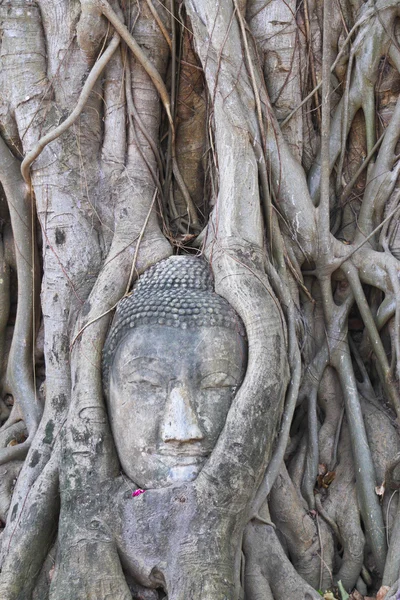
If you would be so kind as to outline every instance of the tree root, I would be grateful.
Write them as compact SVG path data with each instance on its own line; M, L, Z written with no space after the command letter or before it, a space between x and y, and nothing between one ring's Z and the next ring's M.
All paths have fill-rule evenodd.
M12 493L17 479L23 463L20 461L12 461L0 469L0 520L4 523L6 522L7 516L11 501Z
M350 263L346 262L342 268L346 274L362 317L374 352L377 360L377 366L380 373L381 380L388 397L391 401L397 415L400 420L400 397L392 380L390 367L388 363L386 353L382 342L378 332L368 304L356 269Z
M400 574L400 501L398 505L393 528L391 534L388 552L384 570L382 584L389 586L393 585L397 580Z
M307 511L287 472L286 467L282 466L281 471L270 495L270 508L273 521L280 532L284 535L288 548L291 561L298 574L310 585L316 589L321 586L320 575L322 570L322 585L326 588L330 585L333 566L333 541L332 534L323 521L319 521L320 536L318 534L317 523Z
M365 541L363 532L361 527L359 509L354 481L355 477L349 433L347 426L343 427L340 443L339 460L335 478L329 487L328 497L323 505L323 510L334 525L333 529L339 542L343 545L343 555L341 563L335 578L335 582L341 581L346 590L351 591L355 585L363 567Z
M0 136L0 179L8 202L16 252L17 278L18 276L17 312L12 341L8 358L5 391L13 395L15 403L20 407L30 438L29 444L25 444L24 449L28 447L37 429L42 412L42 408L36 394L34 379L34 356L33 351L35 315L35 302L37 298L39 275L38 257L34 239L34 218L32 213L33 209L29 195L20 173L19 162L10 152ZM17 452L3 452L2 464L8 460L22 458L23 451L20 447Z
M387 550L382 513L378 498L375 493L376 477L362 415L353 368L351 363L349 349L347 343L343 343L341 351L336 353L334 363L338 373L342 388L345 404L347 421L350 429L359 501L362 516L366 530L367 539L370 544L379 571L383 574L386 555Z
M53 130L48 133L39 140L36 145L25 157L21 165L21 172L25 182L30 185L30 166L48 144L56 139L71 127L77 119L84 108L96 82L119 45L120 41L120 36L115 32L109 45L98 61L96 62L87 78L83 87L77 104L73 111L66 120Z
M216 142L221 179L218 199L208 231L207 255L216 274L216 289L242 314L250 335L249 367L243 390L239 392L212 457L196 483L201 492L215 492L213 499L224 506L247 507L248 498L259 488L249 515L259 517L247 526L244 541L246 555L245 586L249 599L320 598L310 585L328 587L334 562L334 535L343 545L343 560L336 575L348 589L354 585L362 567L364 540L359 518L359 503L368 539L380 571L384 563L384 522L374 488L382 468L375 442L368 434L367 412L360 403L347 340L347 320L355 298L377 355L382 380L400 415L400 402L391 388L389 366L378 331L398 309L398 265L390 269L384 252L374 253L366 245L394 215L394 210L373 230L400 169L399 164L376 184L370 179L362 215L365 226L348 250L329 234L329 155L340 154L338 177L342 175L344 149L356 105L363 108L366 120L368 157L372 159L374 136L372 114L374 107L364 59L356 53L369 45L366 23L372 18L379 31L378 11L385 20L393 7L384 4L376 13L367 8L346 39L346 45L356 27L362 26L348 74L348 87L329 141L329 110L324 109L324 169L320 208L314 211L298 169L288 157L264 91L256 86L262 81L251 60L241 3L234 1L245 47L237 62L246 63L250 73L238 69L234 49L242 47L231 5L225 14L218 3L220 24L210 33L210 19L203 19L205 9L214 10L213 2L193 0L186 5L192 13L196 39L204 26L210 43L202 59L210 94L215 86ZM87 489L96 479L115 475L119 469L107 423L93 424L88 416L95 414L105 418L100 377L100 355L111 308L129 288L134 275L171 252L171 247L159 231L146 179L147 171L139 185L134 180L134 201L127 200L127 186L115 212L118 222L110 252L77 324L79 339L72 353L73 396L62 462L63 509L60 556L66 557L66 566L61 563L52 587L53 597L78 598L130 598L113 544L76 544L67 534L74 516L65 511L73 485ZM161 70L157 71L106 0L82 0L86 8L91 4L113 24L117 32L88 78L76 108L63 124L38 142L53 140L72 124L90 94L88 81L117 45L121 35L148 76L160 95L170 122L172 169L186 203L191 225L196 225L197 213L185 191L185 182L176 168L174 116ZM9 521L14 533L7 540L10 551L5 573L7 600L29 595L28 584L18 582L12 570L23 555L18 533L32 552L36 547L29 515L39 506L36 526L44 529L53 523L45 512L57 491L55 481L38 493L50 462L34 485L25 510L16 504L17 522ZM321 289L320 320L309 332L313 340L301 358L299 347L301 327L296 330L297 304L314 302L298 268L307 259ZM275 235L271 240L274 253L281 261L278 275L269 264L265 270L265 231L259 204L259 179L263 185L267 217L271 217L270 193L286 221L285 237L295 249L277 248ZM270 366L269 381L258 374L265 369L264 354L286 354L285 324L288 329L291 382L287 394L280 438L263 481L262 477L281 412L287 370L284 357ZM299 490L304 467L304 447L309 444L303 491L312 509L319 459L337 471L337 479L317 497L317 507L328 525L308 510ZM297 454L290 463L294 473L292 482L282 464L296 401L309 397L308 414L300 406ZM146 126L137 115L136 147L130 156L130 176L137 167L132 157L141 153L157 187L160 183L146 141ZM347 481L340 471L345 468L341 440L338 465L334 454L337 441L346 437L350 428L359 501L354 487L353 472ZM360 282L368 279L387 293L375 324ZM384 576L391 584L399 576L399 535L395 524ZM270 490L272 512L299 573L291 566L268 516L259 513ZM326 406L332 399L323 397L327 365L335 367L340 379L341 391L334 385L335 406ZM268 120L268 143L252 148L258 123L260 131ZM345 297L331 290L340 288L346 268L352 291ZM95 564L94 580L81 582L82 564ZM100 450L89 467L87 459L93 440L99 440ZM329 89L328 54L324 52L324 97ZM30 441L38 418L25 411ZM302 359L312 362L299 393ZM256 428L251 430L245 417L252 410L259 412ZM37 572L37 556L21 579L28 581ZM267 145L272 177L263 163L257 174L257 161L264 161ZM362 267L359 256L377 258L369 270ZM22 169L27 182L32 158L31 152L25 159ZM374 389L360 366L364 380L362 386L372 397ZM288 255L295 266L287 279L283 272ZM232 85L230 96L222 95L222 77ZM121 171L125 169L125 137L118 163ZM221 459L227 465L228 481L219 477ZM399 359L400 338L396 332L394 357ZM339 399L342 391L346 406L346 426ZM267 270L279 301L276 300L263 271ZM301 429L307 416L309 421L308 441ZM386 33L379 32L379 50L386 44ZM77 578L69 590L70 564ZM22 452L25 444L7 448L1 450ZM237 134L238 125L244 124L244 142ZM139 201L141 183L146 193L144 202ZM318 433L321 412L325 413L325 423ZM216 70L212 58L219 53L220 61ZM169 34L158 24L170 48ZM181 598L174 582L172 598ZM254 308L261 297L263 301L260 313ZM285 323L280 308L284 304L287 308ZM292 274L302 289L300 293L291 279ZM381 149L391 141L387 132ZM228 39L231 24L236 37ZM152 0L146 0L154 16ZM161 171L165 168L155 152ZM221 58L225 49L230 61ZM128 105L129 112L134 114L135 106ZM271 492L279 467L281 472ZM262 422L266 413L271 422ZM118 216L125 209L127 218Z
M357 28L358 28L362 25L373 16L373 10L369 8L362 16L353 26L349 32L335 60L330 68L330 72L333 73L335 69L347 48L347 46L351 40L352 37ZM281 124L282 130L296 112L310 100L322 86L322 79L313 89L302 101L284 120Z
M95 3L91 0L81 0L81 13L77 28L77 40L80 48L84 54L89 64L93 64L101 47L101 43L105 38L107 34L107 24L102 17L101 11L95 8Z
M60 548L61 560L57 562L57 567L50 588L49 600L105 600L132 600L132 596L126 582L115 546L110 542L102 544L82 538L82 529L79 542L75 540L71 548L67 545L66 540L62 538L62 548Z
M159 94L169 120L172 126L173 121L171 113L170 100L166 87L163 80L157 70L137 43L119 17L114 11L107 0L94 0L94 2L99 8L103 14L110 22L121 37L130 49L135 57L145 70L156 88Z
M58 499L58 453L55 452L30 491L29 498L29 503L22 512L17 522L13 514L9 519L8 527L12 528L12 535L11 539L3 541L2 550L2 575L0 583L0 597L9 600L18 600L22 598L30 598L36 580L51 544L54 536L58 515L59 504ZM20 568L14 568L17 562Z
M290 431L299 391L301 376L301 358L296 333L294 310L294 304L289 291L286 285L280 278L278 274L269 262L267 266L267 271L271 279L274 290L280 300L282 305L287 307L286 312L288 323L288 341L289 367L291 372L291 376L286 398L285 407L281 423L281 429L277 445L268 466L262 482L252 503L249 509L250 519L254 518L258 514L261 507L264 503L272 488L278 475L283 461L289 438Z
M6 259L6 251L4 245L3 235L0 230L0 381L2 381L4 375L3 371L5 360L6 329L8 320L10 304L9 273L9 265Z
M24 460L27 455L34 437L36 433L36 429L23 443L17 444L13 446L5 448L0 448L0 465L4 465L11 461L20 460Z
M246 559L245 570L245 591L247 600L285 600L289 598L296 598L296 600L320 600L320 594L302 579L288 559L280 543L273 527L251 521L247 526L244 534L243 547Z
M317 393L318 387L316 384L312 389L308 397L307 409L308 423L307 454L306 452L305 465L302 484L302 492L308 504L310 510L315 509L314 487L318 472L319 451L318 436L317 400Z
M7 456L10 456L9 460L13 460L13 456L17 460L25 458L31 442L26 446L23 447L24 443L28 441L29 435L24 422L20 420L20 416L15 415L15 420L13 420L13 410L8 420L0 430L0 464L5 464L7 461ZM14 445L9 445L11 441ZM8 451L16 451L14 453ZM30 438L33 439L33 434Z
M169 95L163 80L157 70L132 36L127 28L118 16L113 10L107 0L95 0L96 4L131 50L135 57L147 73L159 94L168 118L171 127L172 135L172 154L173 170L175 178L181 190L183 196L186 202L188 212L192 226L199 230L199 224L196 209L191 198L179 169L175 153L175 128L171 111L171 105Z
M355 66L354 72L348 93L348 102L345 94L336 109L332 122L332 132L330 140L330 164L331 170L345 141L343 137L347 138L348 133L356 113L362 106L366 119L371 120L371 109L365 97L368 89L373 94L371 87L376 81L379 62L381 55L384 55L391 43L390 37L386 32L392 28L390 23L396 16L397 8L389 2L386 7L382 7L382 12L385 24L382 20L382 16L372 12L366 4L363 8L361 19L363 26L358 33L352 49L352 54ZM309 173L309 184L311 196L316 199L319 193L321 174L320 160L318 158ZM368 134L368 152L375 143L369 138L372 138L371 129L374 125L370 122L367 126ZM347 129L343 130L343 120L345 120Z

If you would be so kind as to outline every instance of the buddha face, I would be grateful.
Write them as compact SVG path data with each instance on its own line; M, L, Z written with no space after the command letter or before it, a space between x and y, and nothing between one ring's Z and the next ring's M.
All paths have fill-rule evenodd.
M193 480L197 476L213 449L224 424L234 395L243 378L246 364L246 343L233 329L217 326L206 326L193 329L182 329L159 325L136 327L122 340L116 351L110 374L109 400L109 414L116 447L124 471L138 486L147 489L164 487Z

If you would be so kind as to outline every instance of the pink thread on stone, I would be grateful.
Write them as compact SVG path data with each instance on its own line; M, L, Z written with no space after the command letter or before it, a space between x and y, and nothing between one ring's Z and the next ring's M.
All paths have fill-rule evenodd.
M136 497L141 495L141 494L145 493L145 490L141 489L137 489L136 491L132 492L132 497Z

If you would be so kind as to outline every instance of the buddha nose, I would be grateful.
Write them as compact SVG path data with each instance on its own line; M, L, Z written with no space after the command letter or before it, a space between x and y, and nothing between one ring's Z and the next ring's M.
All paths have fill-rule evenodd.
M176 441L180 443L203 439L203 434L199 426L197 416L191 405L188 391L186 387L182 386L176 386L171 389L165 407L163 418L161 425L161 437L164 442Z

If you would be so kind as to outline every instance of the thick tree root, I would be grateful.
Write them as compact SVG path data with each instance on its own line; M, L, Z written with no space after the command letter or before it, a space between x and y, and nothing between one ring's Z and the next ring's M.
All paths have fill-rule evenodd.
M30 183L30 167L46 146L57 138L70 128L82 112L86 105L93 88L104 69L119 45L120 41L119 35L115 33L109 45L106 50L100 58L95 64L86 80L77 105L73 111L66 120L61 123L58 127L51 131L40 139L37 144L25 157L21 165L21 172L25 182L28 184Z
M327 526L320 518L318 522L307 512L304 502L295 488L288 474L285 466L283 465L270 497L270 507L272 519L279 530L285 537L291 561L298 574L310 585L316 589L321 587L327 588L331 582L334 551L332 534Z
M245 530L243 547L246 559L245 568L245 591L247 600L286 600L291 597L297 600L320 600L320 594L302 579L288 559L278 539L274 527L267 525L251 522Z
M23 443L19 444L9 447L0 449L0 465L6 465L8 462L16 460L24 460L26 457L32 442L34 435L37 431L34 431L32 436L29 436Z
M26 428L24 422L19 420L8 426L0 429L0 449L6 448L11 442L12 444L17 443L19 444L25 440L28 436ZM8 421L6 424L8 425Z
M4 524L6 521L7 515L11 501L12 492L23 463L20 461L11 461L6 466L0 467L0 519Z
M8 527L12 529L12 536L2 544L2 574L0 582L0 597L5 600L20 600L30 598L37 578L53 539L56 527L59 506L58 495L58 457L55 453L30 491L29 502L24 508L20 517L16 521L16 510L11 514L8 521ZM19 568L14 568L17 563Z
M35 314L34 307L37 296L38 272L38 260L32 228L33 219L31 199L20 174L19 162L10 152L0 136L0 179L7 197L16 249L16 262L18 281L18 296L17 313L12 342L8 358L6 378L3 390L13 395L14 401L20 408L30 436L31 441L37 429L41 417L42 409L35 392L33 366L34 328ZM18 458L24 458L21 447L17 453L3 452L1 463Z
M340 566L335 577L335 582L340 580L346 590L350 591L354 588L363 566L365 543L364 535L360 521L360 514L355 486L355 476L350 441L347 427L343 427L339 445L339 464L335 471L335 478L329 487L329 494L322 506L337 527L338 540L343 546L343 555Z

